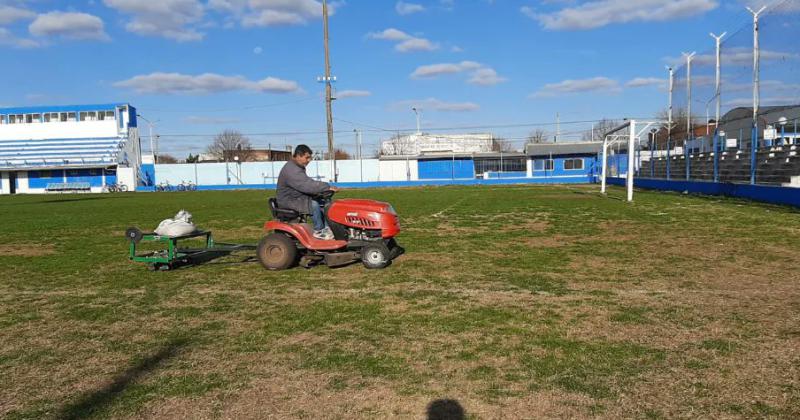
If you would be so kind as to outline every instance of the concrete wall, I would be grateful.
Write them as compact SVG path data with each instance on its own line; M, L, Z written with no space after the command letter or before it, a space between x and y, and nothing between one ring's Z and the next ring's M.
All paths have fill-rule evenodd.
M155 184L166 182L173 186L185 181L190 181L198 185L243 185L276 184L278 175L286 162L246 162L241 164L233 163L171 164L159 164L155 166ZM355 160L337 161L338 182L353 182L376 182L382 180L378 160L372 159L361 161ZM311 161L306 169L306 173L312 178L327 182L332 181L332 163L328 161ZM391 172L396 168L402 167L402 179L395 180L406 180L405 172L406 162L402 161L385 166Z

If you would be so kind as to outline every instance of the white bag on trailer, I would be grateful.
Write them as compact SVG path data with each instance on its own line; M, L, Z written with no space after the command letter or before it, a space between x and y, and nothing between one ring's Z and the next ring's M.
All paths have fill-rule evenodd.
M195 232L197 229L192 220L192 215L188 212L184 210L180 210L173 219L166 219L161 222L155 230L155 233L161 236L165 236L174 237L186 235Z

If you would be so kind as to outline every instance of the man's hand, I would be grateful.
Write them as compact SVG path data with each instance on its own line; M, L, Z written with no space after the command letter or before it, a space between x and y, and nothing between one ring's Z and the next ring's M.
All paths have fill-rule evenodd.
M330 191L337 192L340 190L338 187L334 186L330 186Z

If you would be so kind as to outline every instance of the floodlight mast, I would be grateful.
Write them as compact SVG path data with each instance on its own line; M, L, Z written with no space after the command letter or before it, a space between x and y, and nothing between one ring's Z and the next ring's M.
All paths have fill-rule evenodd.
M766 6L762 6L757 12L749 7L746 8L753 16L753 30L754 34L753 55L753 116L751 140L751 184L755 184L756 180L756 168L758 144L758 115L760 104L760 56L759 33L759 17L766 8Z
M721 110L721 43L722 39L726 36L727 32L723 32L722 34L718 36L713 33L710 33L710 36L715 39L716 45L716 80L715 89L716 105L715 122L716 120L715 128L719 126L719 122Z

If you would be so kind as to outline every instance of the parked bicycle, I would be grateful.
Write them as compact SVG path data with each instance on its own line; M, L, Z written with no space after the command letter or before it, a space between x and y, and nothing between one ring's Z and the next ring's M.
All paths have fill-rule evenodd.
M156 186L156 191L163 192L170 192L175 190L175 187L170 184L169 185L169 181L165 181L160 183Z
M119 192L126 192L129 190L128 189L127 185L123 184L113 183L109 183L104 186L102 190L104 192L114 193Z
M182 181L181 183L177 185L177 190L180 191L195 191L197 188L196 184L190 181Z

